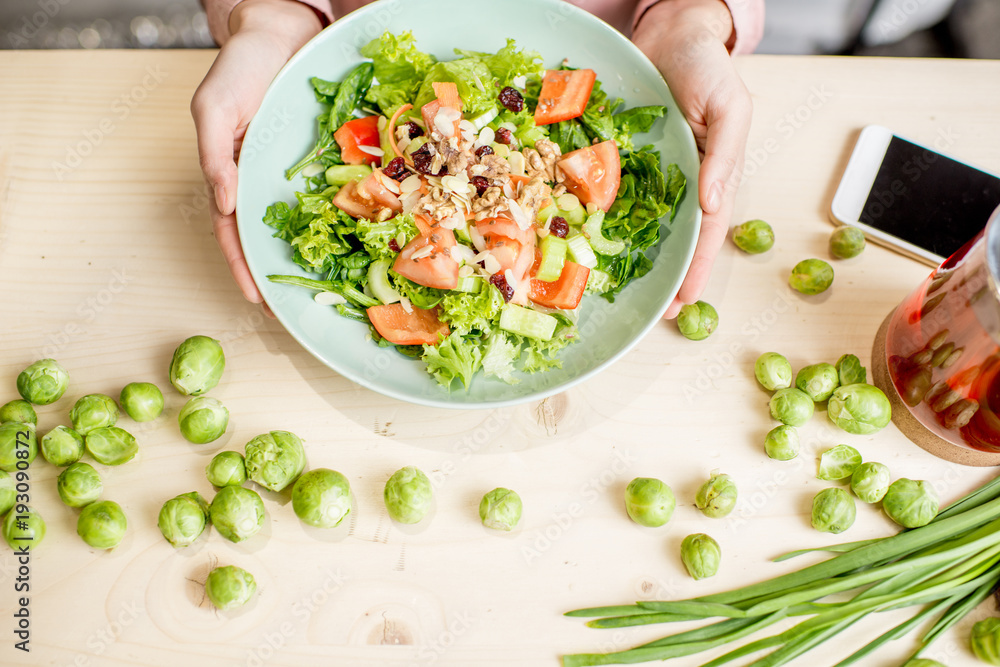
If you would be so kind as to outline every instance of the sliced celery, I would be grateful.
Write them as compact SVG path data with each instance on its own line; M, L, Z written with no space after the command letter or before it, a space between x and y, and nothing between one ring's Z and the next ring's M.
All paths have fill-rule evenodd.
M586 291L591 292L602 293L612 287L612 280L609 274L600 270L591 268L586 286Z
M477 293L482 289L483 279L477 276L467 276L465 277L459 277L455 291L473 293Z
M598 261L588 240L581 234L575 234L567 239L569 254L571 260L576 263L591 269L597 266Z
M578 227L584 224L587 218L585 206L579 205L574 208L567 210L560 209L559 215L565 219L569 225Z
M541 240L540 245L542 256L535 278L547 282L553 282L559 279L566 259L568 244L565 239L549 234Z
M401 295L392 286L389 280L387 273L392 261L388 259L381 259L372 262L368 268L368 281L367 286L370 288L372 295L384 304L389 304L401 301Z
M545 341L550 340L554 332L558 322L555 317L513 304L506 304L501 311L499 326L503 330L520 335Z
M603 236L602 229L605 214L603 210L598 209L589 216L583 228L583 232L587 236L594 251L606 256L615 256L621 253L625 249L625 245L623 241L615 241L607 239Z
M361 180L370 174L372 170L369 166L361 165L335 165L328 168L325 173L325 178L328 185L333 186L342 186L352 180Z

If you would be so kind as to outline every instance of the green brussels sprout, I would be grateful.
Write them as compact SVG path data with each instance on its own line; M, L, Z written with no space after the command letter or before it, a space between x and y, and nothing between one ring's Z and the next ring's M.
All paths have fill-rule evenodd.
M859 358L852 354L845 354L840 357L835 365L838 374L839 384L843 386L860 383L863 384L867 382L867 373L866 368L862 366Z
M721 560L721 550L717 542L706 534L699 533L686 536L681 545L681 559L687 571L691 577L697 580L713 576L717 573Z
M23 548L31 551L37 547L44 538L46 533L46 525L41 515L35 509L22 505L18 505L7 512L3 520L2 528L5 541L13 550L17 551Z
M177 347L173 355L169 370L169 381L183 395L197 396L206 393L216 386L221 378L225 367L225 357L220 342L210 337L198 335L188 338Z
M770 414L776 420L786 425L797 427L803 426L812 417L814 410L814 402L807 394L797 388L790 387L777 390L772 396L769 403Z
M879 388L868 384L855 383L837 388L829 399L827 413L830 420L846 432L858 435L872 434L884 428L891 420L891 406L889 400Z
M499 487L484 495L479 506L479 515L483 525L488 528L507 531L512 530L520 520L522 513L522 502L520 496L512 490Z
M100 463L110 466L120 465L129 461L137 454L138 448L135 437L123 429L114 426L94 429L85 436L85 446L88 453Z
M35 425L29 423L7 422L0 426L0 470L12 472L18 469L18 462L26 462L21 465L22 469L33 462L37 455L38 447Z
M88 545L97 549L113 549L120 543L126 532L127 526L126 515L118 503L108 500L91 503L83 507L78 518L77 533Z
M829 481L835 481L850 477L862 463L862 456L856 449L845 444L841 444L827 450L821 455L817 479Z
M119 416L119 410L117 405L111 397L103 394L92 394L81 397L75 404L70 413L70 417L74 428L78 433L84 436L88 435L90 431L99 428L115 426Z
M766 436L764 445L767 456L772 459L783 461L794 459L798 455L800 444L798 433L794 427L783 424L771 430Z
M837 534L849 529L856 519L856 508L854 500L843 488L828 488L819 492L813 499L811 524L814 528L820 531Z
M796 376L795 386L806 394L815 402L822 402L828 400L834 391L839 385L839 378L836 368L828 363L818 363L801 368Z
M18 399L9 402L0 407L0 424L8 422L29 423L37 426L37 415L31 404L25 400Z
M128 384L121 390L119 400L122 408L130 418L137 422L146 422L154 420L162 413L164 406L164 397L159 388L154 384L146 382L134 382Z
M865 237L862 231L854 227L844 226L835 230L831 235L829 242L829 249L832 256L839 259L848 259L858 256L865 249Z
M857 467L852 475L850 485L853 492L859 499L866 503L875 503L882 500L891 482L890 472L887 466L876 462L866 462Z
M207 396L199 396L189 400L181 410L178 416L180 431L184 438L195 444L205 444L216 440L223 435L228 425L229 412L221 402L214 398Z
M175 548L189 546L202 534L208 524L208 518L209 506L197 491L179 495L165 502L159 512L157 525L164 538Z
M83 507L99 499L103 491L103 484L99 474L91 465L85 462L75 462L63 470L57 478L57 490L60 497L67 506L78 508Z
M736 246L745 252L751 254L760 254L772 248L774 243L774 233L772 228L766 221L755 219L734 226L732 238Z
M792 367L786 358L777 352L766 352L759 356L755 363L755 376L759 383L767 390L772 391L790 387L792 382Z
M69 375L59 363L52 359L43 359L32 364L19 374L16 381L18 391L24 400L37 405L45 405L53 403L62 397L69 384Z
M708 337L718 326L719 318L717 311L709 304L703 301L697 301L696 303L684 305L678 314L676 321L680 333L690 340L702 340Z
M696 496L696 506L705 515L712 518L719 518L727 516L734 509L737 499L737 488L735 483L729 475L713 472L710 478L700 488Z
M254 536L263 527L264 517L264 505L259 495L251 489L239 486L226 486L219 490L212 501L209 514L211 522L222 536L233 542L240 542Z
M59 425L54 428L43 436L40 442L40 450L43 457L48 462L60 467L65 467L79 460L84 452L84 438L74 430L65 426Z
M807 259L800 262L793 268L789 278L789 285L794 289L806 295L815 295L823 292L831 286L834 278L833 268L825 261L818 259Z
M884 495L882 501L882 507L888 517L898 524L906 528L916 528L927 524L934 519L939 510L939 499L931 484L925 481L916 481L905 478L900 478L891 484Z
M905 663L902 667L947 667L942 663L935 660L923 658L914 658Z
M306 467L306 456L302 442L295 434L285 431L271 431L270 433L259 435L245 445L245 459L246 471L249 479L272 491L279 492L295 481Z
M16 486L14 478L10 476L7 472L0 471L0 516L4 515L15 505L16 497Z
M215 455L206 468L206 475L208 480L213 486L220 487L233 485L238 486L243 484L247 479L246 467L243 455L235 451L222 451Z
M212 604L220 610L229 610L242 606L247 603L256 591L256 583L253 575L241 568L234 566L224 566L213 569L209 574L205 584L205 592Z
M993 665L1000 665L1000 618L990 617L974 623L970 635L970 646L973 652L981 661Z
M676 500L671 488L663 482L654 478L644 478L640 477L632 480L625 489L625 507L630 518L638 524L649 527L658 527L667 523L671 518L676 506Z
M292 503L294 512L304 523L321 528L331 528L337 526L351 512L352 495L349 482L345 476L339 472L325 468L318 468L303 473L295 483L292 492Z
M430 481L424 473L415 467L409 466L396 471L388 480L384 489L384 503L391 518L398 522L406 524L414 524L420 522L430 510L433 496L433 492Z

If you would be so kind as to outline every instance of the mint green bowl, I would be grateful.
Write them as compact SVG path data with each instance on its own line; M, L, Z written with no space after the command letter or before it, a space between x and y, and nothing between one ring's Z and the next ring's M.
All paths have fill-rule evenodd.
M237 213L240 238L253 277L279 321L304 348L336 372L372 390L397 399L429 406L470 409L506 406L545 398L590 378L625 354L661 317L676 294L692 258L702 218L697 202L698 153L692 134L657 69L626 37L594 16L561 0L507 0L501 3L478 0L382 0L343 17L312 40L277 74L247 132L239 163ZM516 386L478 375L467 392L460 388L447 392L424 370L423 364L367 340L368 326L340 317L333 308L315 303L310 290L273 284L266 279L266 274L307 274L291 261L289 245L271 236L273 230L261 222L267 206L280 199L293 204L302 178L286 181L283 170L297 162L315 143L315 117L319 110L308 79L313 76L337 81L362 59L357 49L384 31L412 31L421 50L435 54L440 59L453 59L453 48L493 52L514 37L519 47L539 51L546 66L555 67L566 57L571 66L593 68L609 95L624 98L627 107L665 103L670 111L647 135L636 137L637 147L650 142L660 150L664 163L676 162L688 178L687 194L659 244L649 252L654 264L651 272L625 289L612 305L596 295L584 299L579 323L581 342L563 350L563 368L533 375L522 374Z

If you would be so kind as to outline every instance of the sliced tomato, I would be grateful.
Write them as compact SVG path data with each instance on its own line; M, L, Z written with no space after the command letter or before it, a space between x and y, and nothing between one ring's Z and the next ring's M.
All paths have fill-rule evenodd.
M332 203L338 208L355 218L376 219L378 209L382 207L369 196L364 198L358 190L358 181L351 180L339 189L332 199Z
M398 274L424 286L441 289L453 289L457 287L459 266L457 261L451 256L451 250L457 244L452 230L438 227L432 227L429 234L422 234L414 238L399 252L392 269ZM417 259L413 259L414 253L418 254ZM430 252L423 249L430 246Z
M374 201L377 206L388 208L395 212L402 211L402 205L398 197L386 187L385 182L390 179L379 169L375 168L372 173L359 182L357 186L358 195L364 198L369 198Z
M529 297L533 303L551 308L562 309L575 309L580 303L589 277L590 269L574 262L566 261L559 278L553 282L549 282L531 279Z
M450 332L448 325L439 320L439 309L424 310L411 306L410 313L399 303L369 307L366 311L369 318L378 333L389 342L400 345L437 345L443 336L447 336Z
M361 146L380 147L380 138L378 128L378 116L373 115L352 120L347 122L335 131L334 138L341 149L341 156L345 164L376 164L381 162L381 157L369 154L358 148Z
M567 189L579 198L584 204L591 203L607 212L617 196L621 180L621 164L617 146L614 140L608 140L594 145L581 148L566 154L558 161L557 166L563 172Z
M485 218L475 222L477 230L484 238L493 235L503 236L524 243L529 242L529 237L535 236L535 226L532 225L527 228L522 230L516 222L510 218L505 216L500 216L492 218Z
M545 125L582 116L596 79L596 73L589 69L579 69L577 70L547 70L544 76L537 105L534 114L535 125Z
M458 95L456 83L451 82L435 82L431 84L438 98L421 106L421 114L426 128L429 133L436 128L435 119L442 108L450 108L458 112L458 118L454 119L454 130L452 136L459 136L459 123L461 118L462 102Z

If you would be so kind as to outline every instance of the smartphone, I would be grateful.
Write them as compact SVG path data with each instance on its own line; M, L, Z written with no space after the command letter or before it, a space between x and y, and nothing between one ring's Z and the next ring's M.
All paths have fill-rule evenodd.
M870 240L932 265L939 264L982 230L993 210L1000 206L1000 176L893 133L885 127L871 124L862 130L831 204L831 216L835 222L860 228Z

